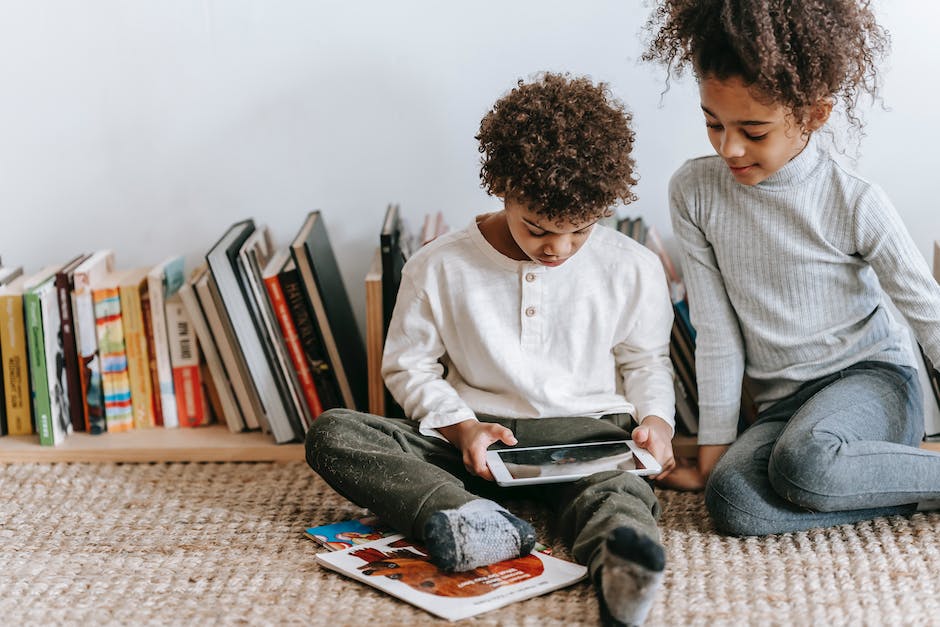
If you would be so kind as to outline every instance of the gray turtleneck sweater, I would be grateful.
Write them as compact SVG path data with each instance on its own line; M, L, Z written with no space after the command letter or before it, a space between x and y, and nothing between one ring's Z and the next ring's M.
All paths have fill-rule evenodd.
M911 325L930 360L940 364L940 289L897 213L881 189L838 165L814 136L800 154L765 181L750 187L738 183L718 155L689 160L675 173L669 185L673 230L680 243L693 326L697 329L696 361L700 417L699 444L728 444L736 438L742 378L745 373L755 381L755 399L762 408L793 393L804 382L828 375L867 359L914 367L915 363L907 332L888 312L882 297L886 292Z

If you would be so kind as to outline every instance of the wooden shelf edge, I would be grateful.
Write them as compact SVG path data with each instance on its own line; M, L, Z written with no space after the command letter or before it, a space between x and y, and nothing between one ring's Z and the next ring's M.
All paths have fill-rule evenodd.
M171 462L291 462L304 460L304 444L296 443L277 445L271 435L258 432L231 433L223 424L193 429L155 429L96 435L78 433L71 435L60 445L53 447L39 446L38 436L0 436L0 464L21 463L142 463ZM675 456L694 458L697 452L696 437L679 435L673 441ZM922 448L940 453L940 442L923 442Z
M72 434L56 447L39 445L38 436L0 436L0 463L68 463L75 462L98 463L203 462L277 462L300 461L304 459L304 446L298 443L276 445L271 435L258 432L231 433L224 424L197 428L165 429L161 428L95 435L80 433Z

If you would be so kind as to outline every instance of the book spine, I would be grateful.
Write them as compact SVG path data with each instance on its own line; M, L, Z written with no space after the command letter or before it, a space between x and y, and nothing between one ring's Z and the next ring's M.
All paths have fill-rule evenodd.
M207 400L203 391L202 378L200 371L198 345L191 323L180 298L177 296L168 300L166 307L168 338L179 424L183 427L195 427L209 423Z
M168 333L165 310L165 300L168 295L165 290L166 281L164 277L150 281L149 288L151 303L151 314L155 354L157 366L159 394L164 426L168 428L174 428L179 426L176 400L174 392L172 366L170 359L168 339Z
M3 401L0 405L0 436L8 435L8 425L7 418L6 403ZM2 375L2 366L0 366L0 398L5 398L5 392L4 379ZM2 346L0 346L0 356L2 356Z
M278 276L289 310L290 315L295 324L298 337L311 372L322 408L326 409L345 406L341 398L335 373L328 359L315 322L307 308L299 274L297 269L282 272Z
M50 406L49 423L51 438L47 445L57 445L73 430L70 418L68 387L62 341L57 291L54 281L49 281L39 290L48 388Z
M68 385L69 417L74 431L84 431L86 427L85 422L84 405L82 401L82 390L77 341L76 337L71 294L73 286L70 274L66 272L58 272L55 278L55 286L57 295L65 370Z
M277 276L271 276L263 280L280 328L306 402L312 418L316 418L324 411L317 391L312 373L304 355L303 349L283 291Z
M101 376L104 393L107 432L118 432L130 430L133 426L133 416L130 383L127 368L127 358L124 342L119 293L117 288L93 289L93 296L98 343L102 370Z
M163 417L159 389L159 377L157 367L150 295L149 297L149 282L148 289L141 294L141 313L144 329L147 354L147 373L150 378L151 400L151 411L153 415L154 426L163 426Z
M32 395L33 421L40 438L40 445L52 445L52 429L50 417L51 411L45 355L45 344L43 334L41 304L39 294L33 290L24 294L25 327L28 339L29 367Z
M153 394L149 366L148 350L142 311L141 285L121 287L120 292L121 315L122 319L133 415L133 424L135 428L148 428L156 426L153 410Z
M101 376L101 362L98 349L96 324L93 299L90 287L77 285L73 294L75 326L80 354L80 376L83 410L85 421L85 430L93 434L103 433L106 429L105 404Z
M0 353L2 360L5 408L9 435L28 435L32 433L31 411L26 329L24 323L23 297L19 294L10 294L0 297Z

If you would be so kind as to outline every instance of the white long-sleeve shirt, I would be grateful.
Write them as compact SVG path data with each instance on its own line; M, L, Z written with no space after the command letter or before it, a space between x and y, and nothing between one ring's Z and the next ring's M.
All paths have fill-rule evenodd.
M840 371L860 361L875 360L906 366L915 365L907 332L886 310L882 295L886 292L911 325L930 360L940 364L940 289L890 201L878 187L839 166L813 136L800 154L766 180L752 187L737 183L723 161L715 155L688 161L675 173L669 187L674 231L680 242L693 326L697 329L696 368L699 396L699 444L726 444L736 439L742 377L745 372L755 383L755 400L764 407L795 392L802 383Z
M507 258L488 244L475 222L465 229L447 234L420 249L404 266L400 290L385 344L382 373L392 395L426 435L438 435L432 430L474 418L478 414L512 418L535 418L630 413L639 420L654 414L674 425L674 393L668 347L673 316L660 260L649 250L611 228L596 226L578 252L558 268Z

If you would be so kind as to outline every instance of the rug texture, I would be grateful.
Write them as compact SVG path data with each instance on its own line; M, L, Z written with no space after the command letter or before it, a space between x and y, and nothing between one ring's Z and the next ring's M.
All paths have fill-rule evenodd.
M0 622L7 625L81 624L256 625L403 625L448 624L420 610L315 564L316 546L302 535L305 527L358 517L365 512L338 496L302 463L282 464L28 464L0 466ZM725 538L711 529L700 495L661 491L663 534L668 557L664 586L649 617L648 625L777 625L940 624L940 514L921 514L759 539ZM598 608L592 587L583 583L544 596L515 604L466 621L478 625L597 625ZM541 539L563 558L568 554L547 525L548 512L520 503L513 509L537 523Z

